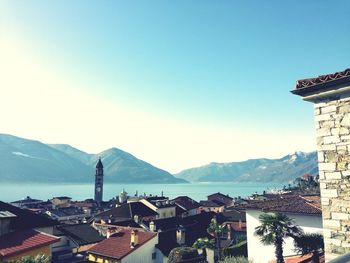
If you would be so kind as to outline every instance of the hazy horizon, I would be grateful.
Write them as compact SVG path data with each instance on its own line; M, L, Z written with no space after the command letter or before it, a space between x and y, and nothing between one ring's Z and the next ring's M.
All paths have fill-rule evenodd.
M116 147L171 173L213 162L229 162L257 158L277 158L296 151L312 152L316 147L312 105L291 94L296 80L339 71L349 67L350 49L350 38L346 33L350 18L347 14L350 2L309 1L304 3L272 1L268 4L258 1L245 2L227 1L214 2L210 1L113 1L4 1L0 2L0 92L0 132L48 143L64 143L90 153L97 153L112 147Z

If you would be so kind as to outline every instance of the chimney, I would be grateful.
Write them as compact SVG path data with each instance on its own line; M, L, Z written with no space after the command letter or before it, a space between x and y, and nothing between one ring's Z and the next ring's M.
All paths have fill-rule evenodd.
M149 225L150 231L155 232L156 232L156 226L154 222L155 221L151 221Z
M185 243L185 229L181 224L177 230L176 235L177 243L180 245L184 245Z
M227 225L227 238L228 240L232 240L231 230L231 226L229 222Z
M112 235L111 230L108 229L106 233L106 238L108 239L111 235L111 233Z
M139 217L138 215L134 215L134 220L137 224L138 223L140 222Z
M132 249L133 248L138 245L138 230L132 230L131 233L131 239L130 244Z

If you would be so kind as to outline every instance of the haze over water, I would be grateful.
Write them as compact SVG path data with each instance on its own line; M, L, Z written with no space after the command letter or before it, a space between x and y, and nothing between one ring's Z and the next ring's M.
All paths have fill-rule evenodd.
M172 198L182 195L186 195L198 201L201 200L205 200L207 195L217 192L228 194L232 197L238 196L245 197L250 195L256 192L261 193L265 190L270 190L283 187L283 185L276 183L243 183L231 182L211 183L172 184L104 184L104 200L108 200L116 196L124 189L125 189L130 196L134 196L137 190L139 195L144 194L161 195L162 190L165 196ZM23 199L27 196L37 199L47 200L55 196L68 196L73 198L73 200L84 200L89 198L93 198L93 184L20 184L0 184L0 200L7 202Z

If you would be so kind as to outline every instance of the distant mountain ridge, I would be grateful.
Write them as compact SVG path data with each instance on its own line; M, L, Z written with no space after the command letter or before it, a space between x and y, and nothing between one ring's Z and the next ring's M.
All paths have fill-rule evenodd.
M0 182L19 183L17 182L50 183L94 183L95 164L100 156L104 164L105 182L110 183L184 183L187 181L175 177L169 173L135 157L128 153L116 148L112 148L97 154L88 154L69 145L65 144L45 144L38 141L25 139L11 135L5 134L0 134L0 157L1 161L0 170Z
M241 182L276 182L287 183L306 173L318 174L317 157L316 152L307 153L301 152L296 152L277 159L269 159L265 158L257 159L252 159L240 162L222 163L211 163L207 165L199 167L184 170L174 176L193 182Z

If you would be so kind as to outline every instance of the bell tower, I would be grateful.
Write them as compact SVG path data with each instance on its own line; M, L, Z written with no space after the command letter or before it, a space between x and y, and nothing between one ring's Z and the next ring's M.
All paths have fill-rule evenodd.
M101 161L101 159L100 157L96 165L95 182L95 191L94 200L99 204L102 202L103 198L103 165Z

